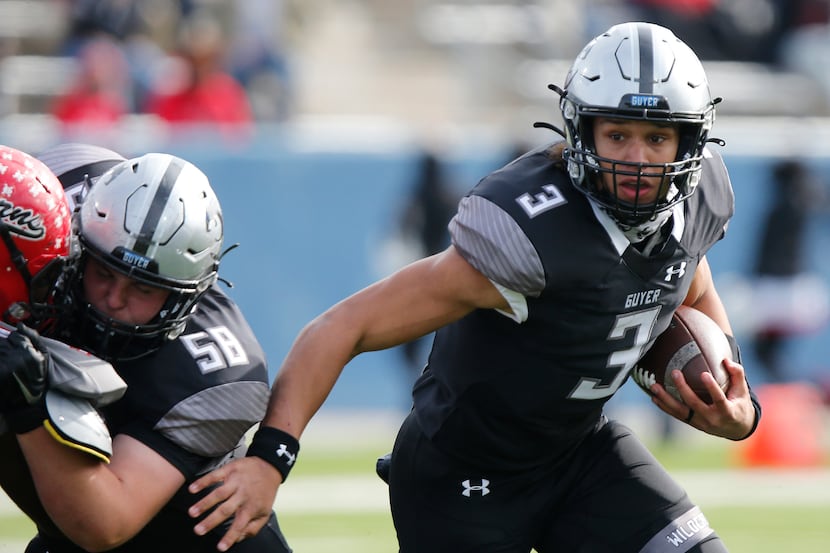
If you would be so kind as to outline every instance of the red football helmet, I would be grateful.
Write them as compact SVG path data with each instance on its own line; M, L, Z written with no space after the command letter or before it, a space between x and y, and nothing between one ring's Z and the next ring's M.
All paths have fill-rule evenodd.
M64 191L59 181L42 162L24 152L0 144L0 242L0 309L3 313L3 320L12 323L35 314L49 303L70 253L71 227L71 214Z

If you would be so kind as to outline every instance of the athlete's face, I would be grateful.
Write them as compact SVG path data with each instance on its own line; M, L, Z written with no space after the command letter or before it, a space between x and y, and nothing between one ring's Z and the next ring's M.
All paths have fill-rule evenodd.
M157 315L163 306L169 294L168 290L147 285L113 270L93 258L89 258L84 273L84 291L87 301L95 308L107 316L120 322L137 325L147 324Z
M679 133L676 126L668 124L657 124L652 122L602 118L596 118L594 122L594 135L596 151L599 157L614 159L619 163L599 162L603 168L618 172L601 172L603 186L612 196L616 195L618 200L631 204L645 205L656 201L663 180L661 167L646 167L640 168L640 164L661 164L675 161L679 143ZM634 174L618 174L621 172Z

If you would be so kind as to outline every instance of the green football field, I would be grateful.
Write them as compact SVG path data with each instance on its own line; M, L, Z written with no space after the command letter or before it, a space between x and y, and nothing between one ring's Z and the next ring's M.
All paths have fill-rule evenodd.
M830 547L830 466L803 469L741 468L735 461L735 444L705 436L692 442L652 444L652 450L686 488L694 500L700 504L711 524L724 539L732 553L826 553ZM304 441L299 463L277 497L277 512L284 532L296 553L389 553L397 550L392 524L388 511L385 485L374 475L374 460L390 448L394 434L394 424L342 422L323 433L310 431L311 437ZM7 501L0 513L0 553L21 552L33 531L30 522L15 513ZM350 430L363 425L360 439Z
M737 467L734 458L734 445L721 440L704 438L703 442L684 447L671 443L651 446L656 455L677 477L703 509L710 523L723 538L732 553L826 553L830 545L830 467L803 469L767 468L749 469ZM385 487L372 473L375 458L385 450L381 447L370 447L357 451L324 450L313 456L308 451L303 464L298 467L278 499L287 503L283 512L278 511L283 528L296 552L327 552L384 553L396 551L393 528L386 504ZM302 494L300 490L289 490L292 485L315 495L320 494L320 511L306 512L295 498ZM333 512L325 508L327 489L333 492L327 502L340 504L332 499L340 495L350 497L354 507ZM336 473L352 479L350 486L341 481L343 488L327 487L326 480Z

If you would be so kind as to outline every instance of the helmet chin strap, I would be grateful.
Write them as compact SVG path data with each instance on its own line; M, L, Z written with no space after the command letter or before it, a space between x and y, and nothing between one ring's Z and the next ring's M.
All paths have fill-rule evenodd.
M4 223L0 221L0 239L5 245L9 253L11 259L27 286L30 285L32 278L27 266L28 261L15 243L12 237L8 226Z
M25 282L27 290L30 288L32 278L27 266L27 260L15 243L12 237L8 226L4 223L0 221L0 239L7 249L12 262ZM3 313L3 320L7 322L27 319L31 312L29 305L23 302L18 301L11 304Z

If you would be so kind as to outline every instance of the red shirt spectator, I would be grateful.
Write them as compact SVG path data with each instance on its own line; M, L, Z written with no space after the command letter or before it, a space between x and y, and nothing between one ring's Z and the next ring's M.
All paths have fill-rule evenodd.
M196 16L184 24L179 35L178 55L169 59L166 65L159 73L156 86L149 97L144 110L173 123L214 123L226 125L246 124L252 122L252 113L244 87L229 74L222 65L225 53L225 39L216 21L205 16Z
M205 76L185 89L168 94L155 94L149 99L146 111L155 114L168 121L177 123L190 122L247 123L251 121L251 114L244 88L228 74L217 72Z
M63 123L73 125L102 126L114 123L129 111L129 68L125 57L118 44L107 38L96 38L91 40L81 48L77 56L78 72L75 79L67 93L57 98L51 108L52 114Z

